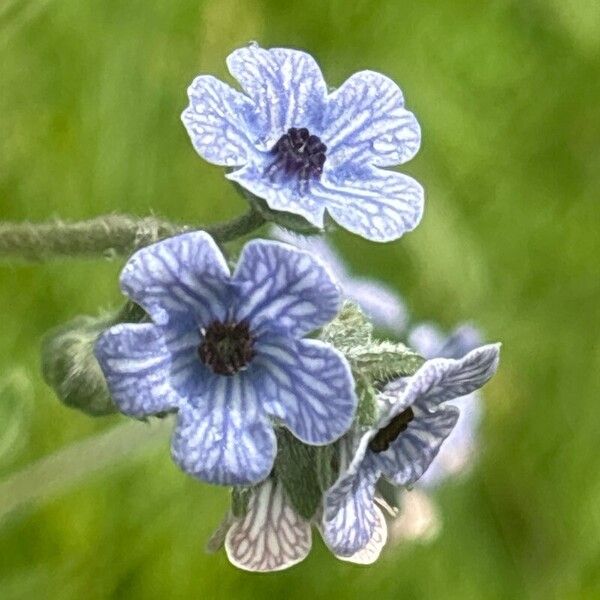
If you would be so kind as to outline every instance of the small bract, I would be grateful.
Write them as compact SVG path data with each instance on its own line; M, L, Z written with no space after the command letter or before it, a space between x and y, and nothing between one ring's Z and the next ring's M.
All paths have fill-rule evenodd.
M272 469L277 446L272 421L281 422L304 443L321 445L333 442L350 428L357 404L351 371L343 355L322 341L301 338L332 319L339 309L340 293L325 267L309 254L278 242L255 240L245 246L233 275L213 239L205 232L192 232L162 241L135 253L123 269L121 281L122 292L145 309L153 322L117 325L104 332L97 342L96 351L114 401L123 413L138 418L165 412L177 412L177 424L172 443L172 456L184 471L207 482L228 485L248 485L265 479Z
M266 202L271 209L300 215L316 227L323 228L326 211L344 228L368 239L383 242L396 239L417 226L422 216L424 195L421 185L409 176L385 169L409 161L419 149L421 136L419 125L414 115L405 109L402 91L390 78L372 71L362 71L353 75L336 90L330 93L318 65L309 54L296 50L279 48L264 49L255 44L234 51L227 59L228 69L244 89L245 95L208 74L197 77L188 89L190 105L182 113L182 120L197 151L205 160L234 169L226 176Z

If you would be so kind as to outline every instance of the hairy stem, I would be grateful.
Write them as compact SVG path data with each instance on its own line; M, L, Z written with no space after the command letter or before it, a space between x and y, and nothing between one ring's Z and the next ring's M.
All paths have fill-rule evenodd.
M264 217L253 208L245 214L228 221L205 227L195 227L185 226L153 217L136 217L128 215L108 215L77 222L66 222L58 220L41 223L0 223L0 260L19 258L29 260L40 261L63 257L78 257L82 258L103 256L108 257L127 255L142 247L179 233L201 228L213 236L219 244L234 240L255 230L265 223Z

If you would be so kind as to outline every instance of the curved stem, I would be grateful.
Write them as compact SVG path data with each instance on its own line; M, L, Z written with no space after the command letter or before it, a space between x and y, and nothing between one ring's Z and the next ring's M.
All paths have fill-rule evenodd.
M82 258L102 256L111 257L130 254L136 250L164 238L183 232L201 228L210 234L220 243L232 241L257 229L265 223L265 218L253 208L245 214L228 221L205 227L195 227L185 226L153 217L145 217L141 218L128 215L108 215L77 222L66 222L58 220L44 223L0 223L0 260L17 258L40 261L61 257L78 257Z

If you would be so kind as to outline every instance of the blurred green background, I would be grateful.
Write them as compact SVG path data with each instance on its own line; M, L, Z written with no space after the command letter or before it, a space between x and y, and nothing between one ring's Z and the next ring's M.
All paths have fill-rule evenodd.
M440 537L430 545L407 545L387 551L376 565L364 569L336 561L316 538L310 558L292 570L276 575L249 575L230 566L224 554L204 555L203 544L222 516L228 493L188 479L169 462L167 438L138 428L130 444L114 442L90 452L71 445L124 422L118 416L95 420L60 406L39 376L38 346L44 331L77 315L117 306L119 261L57 262L41 265L0 265L0 485L13 482L12 492L0 497L0 515L15 507L0 520L0 598L88 599L119 598L442 598L447 599L600 598L600 345L599 201L600 187L600 10L596 0L396 1L305 0L301 2L214 0L4 0L0 5L0 218L10 219L82 218L113 211L160 215L199 224L238 215L245 206L223 179L222 171L203 162L194 152L179 119L188 83L201 71L227 77L223 60L232 49L249 41L307 49L317 57L331 86L363 67L385 72L400 84L424 131L422 152L406 167L427 189L426 213L420 228L394 244L376 246L340 232L335 241L356 272L380 277L402 293L415 320L436 319L447 327L471 318L504 344L501 372L487 388L482 455L470 479L448 484L437 494L445 523ZM32 471L28 465L57 451L69 466L53 471L51 461Z

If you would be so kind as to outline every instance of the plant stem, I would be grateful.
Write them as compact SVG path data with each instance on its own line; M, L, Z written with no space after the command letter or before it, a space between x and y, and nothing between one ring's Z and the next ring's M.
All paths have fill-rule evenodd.
M65 222L59 220L41 223L0 223L0 260L19 258L27 260L40 261L63 257L91 258L100 256L111 257L128 255L140 248L160 240L183 232L201 228L181 225L153 217L145 217L141 218L128 215L107 215L77 222ZM257 229L265 223L265 218L253 208L247 213L228 221L202 228L211 235L220 243L232 241Z

